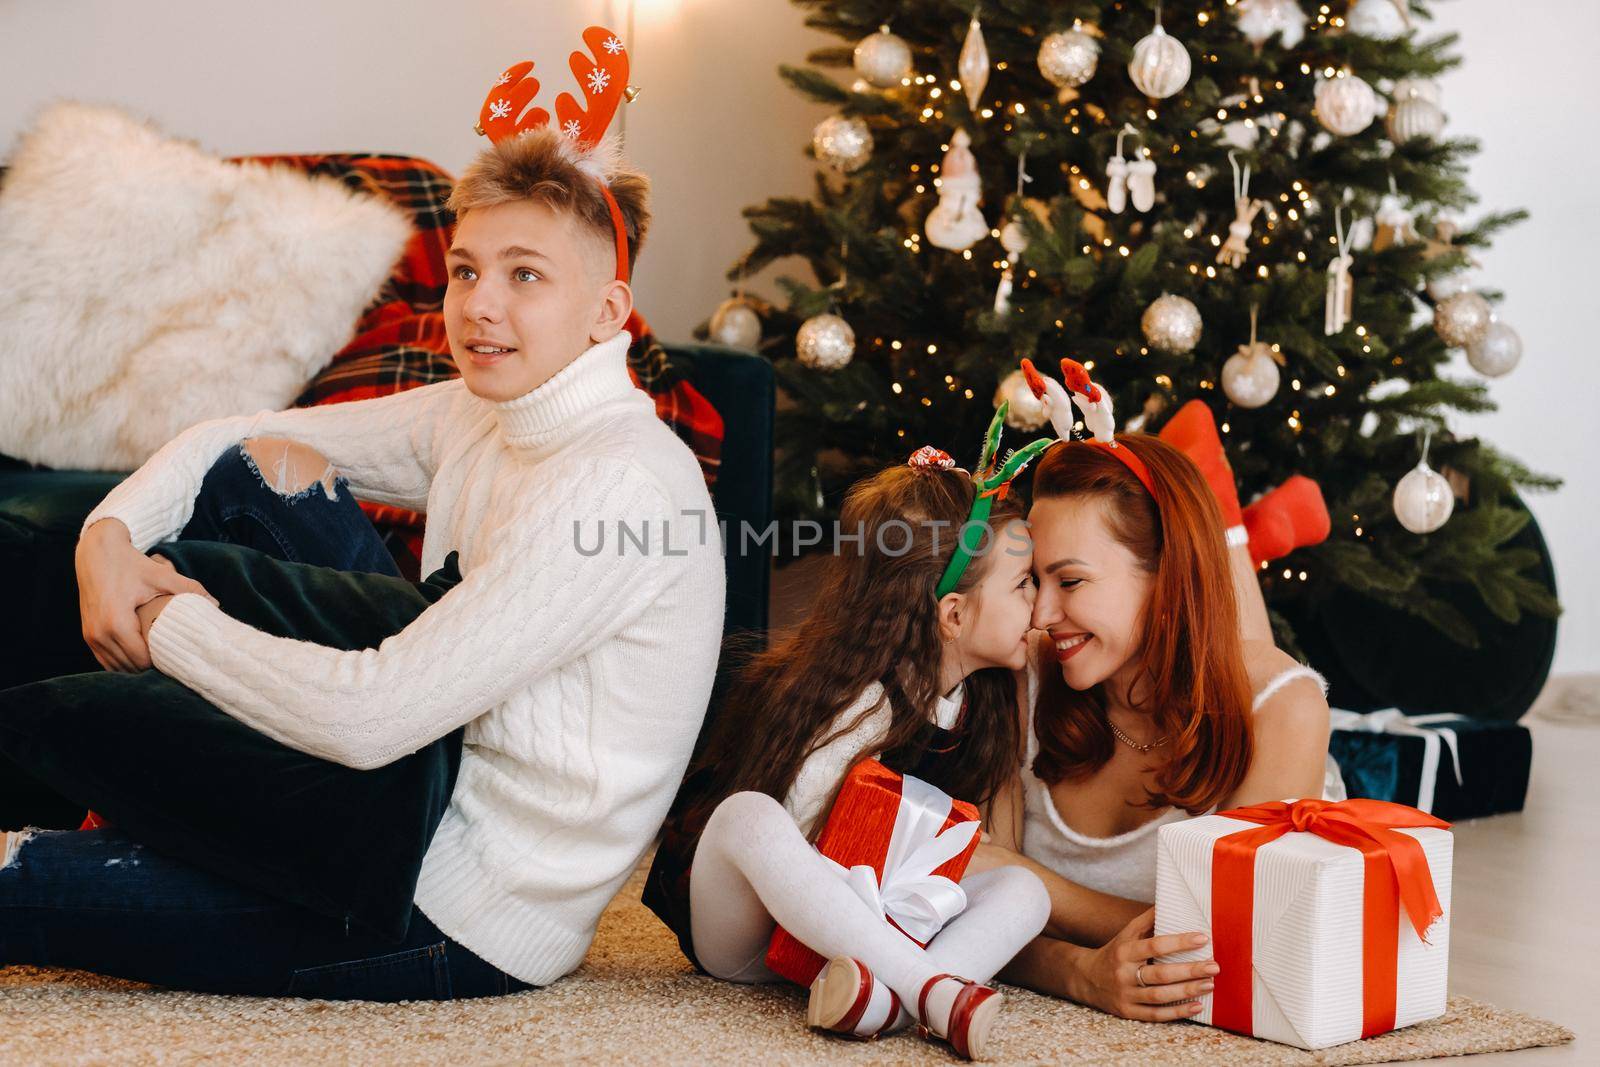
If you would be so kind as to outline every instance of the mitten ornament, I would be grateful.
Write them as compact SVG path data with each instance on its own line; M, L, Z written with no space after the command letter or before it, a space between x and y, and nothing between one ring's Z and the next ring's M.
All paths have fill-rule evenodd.
M1120 214L1126 209L1128 188L1127 183L1129 167L1127 162L1120 154L1107 161L1107 186L1106 201L1108 209L1113 213Z
M1146 155L1139 155L1129 161L1123 154L1123 139L1128 133L1138 137L1138 131L1129 124L1124 124L1117 137L1115 154L1107 163L1107 207L1111 212L1119 214L1125 210L1130 194L1135 209L1146 213L1153 207L1155 162Z
M1133 207L1141 213L1150 211L1154 204L1154 187L1153 180L1156 170L1155 162L1147 157L1141 157L1128 162L1128 187Z

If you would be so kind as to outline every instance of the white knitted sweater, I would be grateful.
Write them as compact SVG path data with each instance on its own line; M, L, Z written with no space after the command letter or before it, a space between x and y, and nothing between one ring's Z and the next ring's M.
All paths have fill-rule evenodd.
M724 573L712 504L697 462L628 377L624 334L594 346L536 390L506 403L485 402L455 380L380 399L205 422L181 434L106 498L85 522L120 518L142 552L185 527L204 474L226 449L251 436L284 436L307 443L328 456L359 498L427 512L422 570L434 570L458 549L463 581L378 649L347 651L274 637L233 620L197 594L175 596L149 633L153 663L236 718L298 750L360 769L385 765L466 724L462 764L452 800L423 862L416 902L440 929L492 964L528 983L545 984L576 968L592 938L599 915L646 849L668 810L702 722L717 662L724 610Z

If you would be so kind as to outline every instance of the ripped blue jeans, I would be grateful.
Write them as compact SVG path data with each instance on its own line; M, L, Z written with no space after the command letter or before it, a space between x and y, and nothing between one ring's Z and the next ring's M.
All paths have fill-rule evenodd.
M518 992L532 987L504 973L445 935L415 906L405 939L398 942L255 891L145 847L117 828L86 831L33 830L23 836L0 871L0 964L82 969L196 992L384 1001L467 998ZM234 542L292 562L399 576L380 537L339 478L331 495L317 482L304 492L284 495L269 487L242 446L225 453L209 471L181 539Z
M398 568L373 525L354 501L342 476L334 479L331 493L317 480L298 492L286 495L271 488L243 443L223 455L208 471L194 505L192 516L177 539L225 542L252 548L284 561L330 567L339 570L401 576Z

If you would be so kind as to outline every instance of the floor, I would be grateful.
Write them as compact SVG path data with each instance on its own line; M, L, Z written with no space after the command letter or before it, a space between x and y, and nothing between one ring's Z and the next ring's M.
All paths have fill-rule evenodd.
M1525 811L1457 824L1450 991L1559 1022L1578 1034L1573 1044L1473 1058L1473 1067L1533 1067L1600 1062L1600 1029L1588 1014L1595 1010L1594 960L1600 960L1600 920L1594 912L1600 881L1600 811L1593 777L1600 766L1600 676L1555 678L1525 721L1533 733L1534 751L1530 789Z
M1550 1019L1579 1034L1570 1045L1474 1057L1471 1067L1537 1067L1600 1062L1600 1027L1588 1018L1597 997L1592 961L1600 961L1600 917L1595 911L1600 883L1600 805L1593 775L1600 775L1600 675L1554 678L1525 720L1533 735L1534 751L1530 790L1524 811L1456 824L1450 992ZM793 625L802 616L817 580L819 556L774 571L771 623L775 629Z

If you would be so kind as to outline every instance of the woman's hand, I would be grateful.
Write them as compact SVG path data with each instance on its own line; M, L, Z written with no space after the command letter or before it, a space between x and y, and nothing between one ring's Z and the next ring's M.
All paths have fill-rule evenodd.
M1192 1000L1212 991L1219 966L1212 960L1165 964L1150 962L1156 957L1197 949L1209 943L1206 935L1195 932L1153 937L1154 911L1153 907L1137 917L1104 947L1083 951L1076 965L1076 981L1070 984L1072 998L1119 1017L1147 1021L1168 1021L1194 1016L1202 1006Z
M151 667L145 634L149 625L143 625L137 609L163 595L191 592L209 596L201 584L178 573L168 559L147 557L132 546L126 526L118 520L108 519L96 523L80 538L75 555L83 637L97 660L106 670L134 673Z

